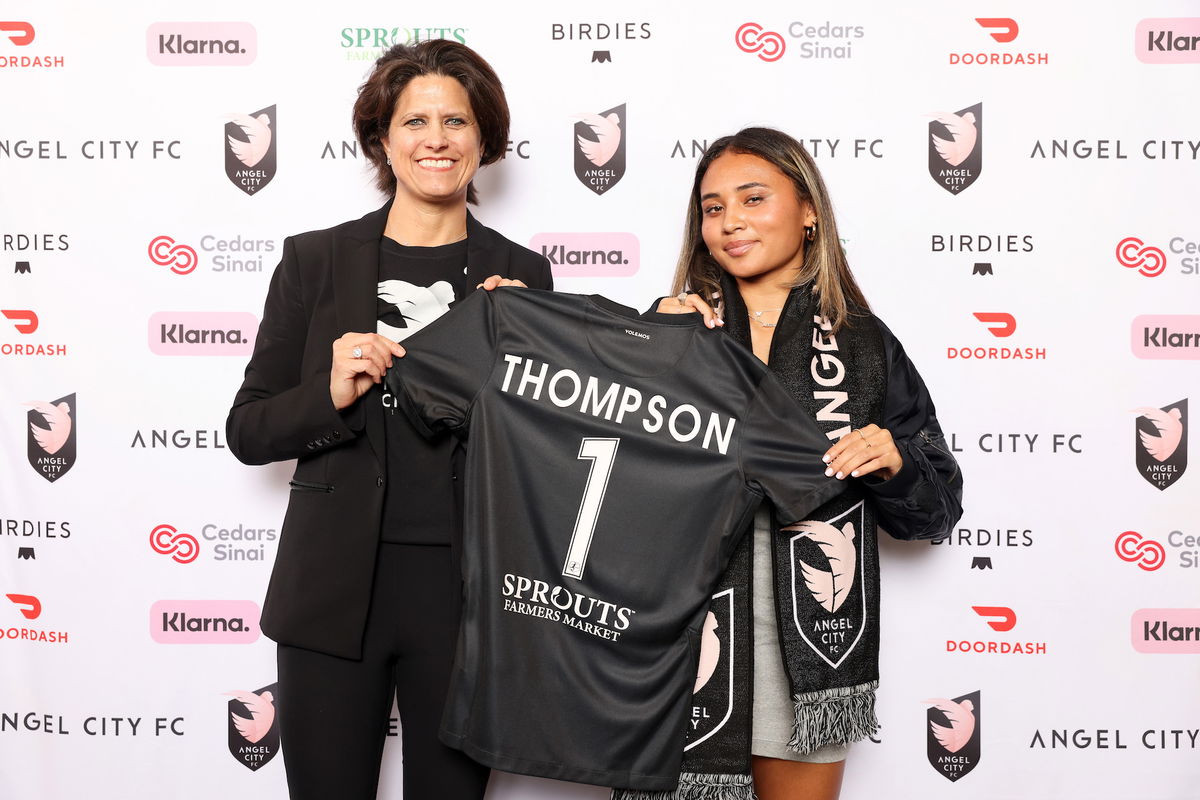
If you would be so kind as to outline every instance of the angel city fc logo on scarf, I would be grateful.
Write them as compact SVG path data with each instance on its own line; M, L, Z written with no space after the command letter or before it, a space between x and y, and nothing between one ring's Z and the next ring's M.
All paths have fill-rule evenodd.
M248 195L254 195L268 184L275 176L277 165L277 123L276 106L272 105L250 114L236 113L227 115L223 133L226 174L231 182Z
M685 739L685 752L701 744L720 732L733 714L735 636L742 633L735 630L734 589L730 588L713 595L702 629L699 664L691 705L691 713Z
M973 184L982 171L982 147L983 143L982 102L954 113L941 111L930 114L933 119L928 126L928 159L930 176L951 194L958 194Z
M275 701L279 685L275 683L255 691L230 691L223 694L234 697L227 703L229 751L235 759L252 771L257 771L274 757L280 750L280 740Z
M1187 398L1162 408L1141 407L1134 410L1140 414L1135 421L1135 457L1138 470L1144 479L1160 490L1165 490L1181 478L1187 467L1188 413Z
M75 463L77 435L76 394L74 393L50 402L40 401L29 401L23 404L32 407L27 416L28 442L28 459L31 466L38 474L53 483L67 473Z
M949 780L956 781L970 772L979 763L981 755L980 691L976 691L954 699L934 698L923 701L931 705L926 716L927 755L931 766Z
M835 670L854 649L864 633L866 616L866 596L864 590L863 560L859 553L864 527L864 503L860 501L845 512L826 521L807 520L785 530L799 532L790 539L793 619L797 630L810 647Z
M598 195L602 195L618 183L625 174L626 164L627 118L625 103L598 114L582 113L576 115L577 121L573 128L574 156L574 168L580 182Z

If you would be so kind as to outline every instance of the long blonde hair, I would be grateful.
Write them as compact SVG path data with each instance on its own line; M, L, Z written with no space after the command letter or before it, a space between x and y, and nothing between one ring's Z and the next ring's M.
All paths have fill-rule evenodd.
M714 296L719 290L722 269L710 254L703 240L700 195L701 183L711 163L726 151L758 156L782 171L794 184L799 200L812 206L818 220L814 240L805 244L803 262L791 285L798 286L812 281L819 298L820 311L830 322L834 331L850 322L850 316L869 311L869 305L851 272L840 241L829 195L817 166L801 143L785 133L771 128L750 127L712 142L698 163L688 207L684 239L674 277L672 293L688 290L698 292L705 301L715 306Z

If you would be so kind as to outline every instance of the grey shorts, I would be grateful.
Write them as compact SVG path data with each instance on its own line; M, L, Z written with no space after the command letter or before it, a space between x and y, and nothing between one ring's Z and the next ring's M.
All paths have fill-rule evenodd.
M793 731L794 715L789 683L784 670L776 621L774 586L771 573L770 508L764 504L757 512L754 523L753 594L753 623L754 651L752 732L751 754L807 763L829 763L846 759L848 745L825 747L809 753L798 753L787 747Z

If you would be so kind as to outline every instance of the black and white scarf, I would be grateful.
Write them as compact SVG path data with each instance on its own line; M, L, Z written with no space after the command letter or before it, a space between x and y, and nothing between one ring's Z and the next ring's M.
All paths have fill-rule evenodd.
M864 739L879 728L874 708L878 677L879 617L879 575L875 517L860 482L847 477L845 491L811 513L807 521L783 530L775 518L772 557L778 627L784 665L791 687L796 721L789 746L800 754ZM751 534L743 536L713 597L708 620L720 642L722 656L693 698L678 789L654 793L614 790L614 800L745 800L754 797L750 771L752 684ZM868 316L853 319L833 336L808 285L791 290L773 337L768 366L832 442L854 430L880 420L886 385L886 367L881 334ZM724 275L725 331L750 347L749 315L733 281Z

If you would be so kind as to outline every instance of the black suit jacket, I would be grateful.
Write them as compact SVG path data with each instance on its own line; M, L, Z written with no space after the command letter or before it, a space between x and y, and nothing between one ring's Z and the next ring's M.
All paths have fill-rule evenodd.
M227 419L227 443L236 458L250 465L297 458L291 493L261 620L262 631L277 642L350 658L360 657L380 534L387 466L383 411L377 386L341 413L333 408L329 387L332 342L346 332L375 332L379 246L391 203L353 222L288 238L271 282L253 353ZM494 274L521 280L533 288L553 288L548 260L502 237L468 215L468 279L471 286Z

